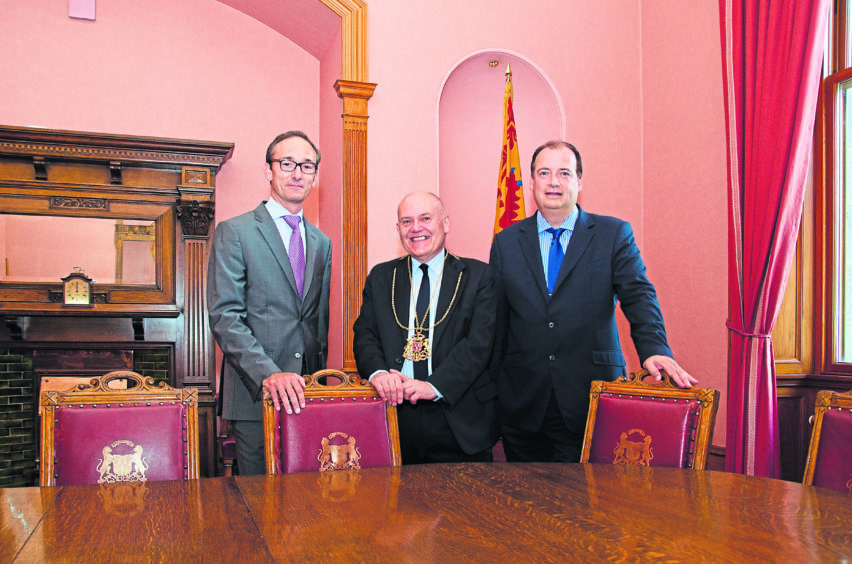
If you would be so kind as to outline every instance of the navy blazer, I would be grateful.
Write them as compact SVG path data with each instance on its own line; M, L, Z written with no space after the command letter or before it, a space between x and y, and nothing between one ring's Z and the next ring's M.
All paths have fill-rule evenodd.
M579 216L569 242L552 297L548 298L535 214L513 225L494 236L490 258L497 293L498 311L494 353L491 366L492 376L498 384L501 421L512 427L533 432L540 428L552 390L570 432L583 435L589 404L590 383L594 380L612 381L625 373L625 362L618 336L615 312L618 300L631 328L631 336L641 361L653 355L671 356L662 315L654 287L646 277L646 270L629 224L619 219L587 213L579 208Z
M432 372L428 380L444 397L439 403L459 446L470 455L493 447L499 435L496 416L496 387L492 381L488 369L493 343L496 306L493 281L488 265L480 261L448 254L444 266L436 312L436 322L441 319L455 296L455 300L446 318L434 328L430 336L432 356ZM401 369L404 361L402 356L408 332L397 323L391 304L393 290L396 315L402 324L408 325L411 292L408 255L375 266L366 279L360 313L354 324L353 352L360 376L366 379L379 370Z

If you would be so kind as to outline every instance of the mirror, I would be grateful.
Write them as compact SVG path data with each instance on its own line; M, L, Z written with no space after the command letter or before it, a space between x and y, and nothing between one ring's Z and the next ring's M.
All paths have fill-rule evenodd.
M0 278L2 282L54 283L78 267L98 284L156 285L156 221L143 220L37 215L0 214L0 253L4 258Z

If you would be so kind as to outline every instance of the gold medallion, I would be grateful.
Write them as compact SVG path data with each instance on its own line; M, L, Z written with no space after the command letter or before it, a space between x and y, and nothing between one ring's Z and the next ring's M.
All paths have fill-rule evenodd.
M421 332L416 331L407 340L403 355L404 359L416 362L429 359L430 354L429 343L429 339L424 336Z

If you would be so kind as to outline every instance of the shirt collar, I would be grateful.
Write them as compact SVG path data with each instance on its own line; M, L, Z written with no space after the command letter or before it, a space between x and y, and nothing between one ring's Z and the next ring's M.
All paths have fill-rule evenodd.
M570 234L574 228L579 215L579 207L575 205L574 209L570 215L563 221L559 228L567 230ZM539 234L552 227L543 217L539 210L536 212L537 222L537 227Z
M445 253L447 252L446 249L442 249L442 250L426 263L429 269L435 272L439 271L444 258ZM412 272L418 269L422 263L417 260L413 257L411 257L412 263Z
M289 211L275 199L270 197L268 201L265 202L265 206L267 210L273 218L278 219L285 215L297 215L304 220L303 210L300 210L298 214L294 214Z

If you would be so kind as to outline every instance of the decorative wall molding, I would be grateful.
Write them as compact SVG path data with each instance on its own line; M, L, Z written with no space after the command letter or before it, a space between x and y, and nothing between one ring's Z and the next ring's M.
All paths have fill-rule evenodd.
M366 82L369 78L368 65L368 12L367 3L362 0L319 0L341 18L341 41L342 47L341 60L342 64L341 75L343 80Z
M52 197L50 200L50 208L75 208L88 209L109 210L109 200L103 199L70 197Z
M0 126L0 152L34 157L38 169L38 157L69 158L80 160L112 161L116 163L139 162L147 163L156 162L174 164L192 164L219 167L230 157L233 150L233 143L202 142L189 140L70 131Z

